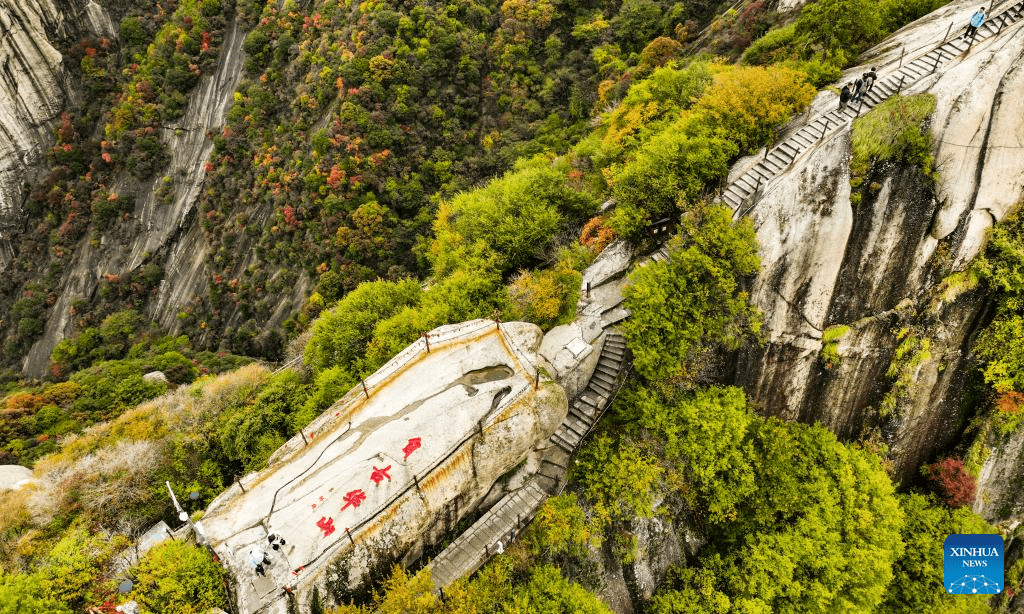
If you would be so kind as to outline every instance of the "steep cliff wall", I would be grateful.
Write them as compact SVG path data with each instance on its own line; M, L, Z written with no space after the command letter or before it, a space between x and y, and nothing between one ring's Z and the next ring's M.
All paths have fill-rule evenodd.
M869 438L889 445L896 477L907 479L938 450L949 445L964 428L963 381L973 366L969 342L986 315L987 297L954 275L978 254L986 229L1010 211L1024 193L1024 174L1015 160L1024 144L1024 114L1019 96L1006 94L1021 91L1023 43L1019 24L1008 27L1000 37L979 42L965 55L947 61L935 72L910 85L904 93L928 92L938 99L930 130L937 144L935 164L939 177L935 184L918 169L897 164L883 170L860 204L851 204L849 122L811 148L790 170L769 183L750 211L761 246L762 267L751 296L766 315L767 344L740 357L737 378L766 414L822 423L846 438ZM897 66L902 51L909 59L935 46L967 6L957 2L900 31L868 54L866 65L848 71L848 79L874 65L882 77ZM837 103L834 93L820 94L812 115ZM828 344L821 341L826 329L833 328Z
M20 216L26 181L34 175L47 147L53 143L52 125L74 94L63 66L63 58L50 41L72 34L77 28L91 23L90 19L83 19L84 3L66 2L57 3L53 0L0 0L0 270L4 269L10 257L9 231L20 224Z
M104 275L124 276L150 263L158 264L165 272L156 297L146 308L150 316L168 330L175 331L178 325L176 317L181 307L206 290L207 271L205 264L209 256L209 246L197 223L196 204L205 175L204 165L213 146L210 136L222 128L243 66L242 42L245 36L236 18L228 27L214 74L204 77L191 95L184 115L173 123L162 127L161 137L172 159L138 201L130 222L104 234L98 243L90 237L80 242L72 259L73 267L63 273L61 291L47 320L44 334L30 349L23 366L25 374L39 376L46 372L49 356L54 346L70 332L75 299L90 299ZM125 188L130 179L123 176L113 190Z

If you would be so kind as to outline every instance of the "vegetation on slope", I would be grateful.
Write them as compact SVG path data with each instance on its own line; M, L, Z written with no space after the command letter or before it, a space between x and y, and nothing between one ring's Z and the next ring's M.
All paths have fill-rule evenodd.
M255 364L219 377L205 377L60 441L35 467L42 484L27 491L0 494L4 601L61 611L47 596L69 565L79 571L60 587L62 601L78 612L112 597L111 558L136 531L170 512L161 481L206 503L239 473L260 468L283 441L425 329L473 317L527 318L549 328L573 315L582 270L615 232L642 244L647 223L665 216L681 220L668 260L635 272L626 327L639 373L597 435L584 447L566 495L550 500L522 538L476 577L446 590L446 603L433 596L429 577L398 571L370 602L341 606L339 612L606 611L590 591L600 590L596 553L605 552L626 565L638 556L637 526L654 516L709 538L699 556L674 570L649 605L653 611L957 610L964 602L934 589L941 572L927 562L939 532L992 530L966 510L945 509L930 495L896 495L878 457L817 427L778 422L754 415L741 390L710 385L712 357L758 335L758 313L746 302L743 279L758 268L752 229L705 202L735 157L764 145L774 128L813 97L806 73L789 66L739 67L708 59L676 59L682 47L647 39L669 30L655 2L632 1L611 10L541 4L383 6L324 3L318 18L287 4L282 11L247 3L241 12L258 23L247 41L251 63L227 132L219 137L203 214L224 270L211 279L211 305L183 315L188 325L226 328L251 318L231 344L264 352L252 339L270 304L262 301L304 274L320 280L294 328L304 328L319 313L304 349L310 373L286 370L274 376ZM187 343L121 327L117 318L95 324L54 351L54 364L71 382L32 390L58 410L35 407L31 422L62 435L74 413L55 396L85 382L94 389L133 378L170 352L180 354L164 366L185 384L218 356L193 351ZM143 605L151 611L184 612L183 599L217 605L215 582L190 583L217 577L200 551L178 553L170 546L153 551L133 573L147 584ZM546 62L581 70L549 83L546 67L518 61L533 56L542 39ZM591 106L618 97L623 98L579 144ZM223 192L262 204L268 216L252 219L221 196ZM593 217L597 203L612 195L619 203L611 216ZM235 253L249 240L270 266ZM474 111L459 97L468 91L485 103ZM114 415L123 409L114 393L101 403ZM423 269L432 275L422 284L404 275ZM293 269L293 277L272 273L274 266ZM548 148L566 153L523 156ZM509 168L475 190L468 187Z
M138 198L148 192L153 174L165 166L167 156L159 134L168 122L183 114L187 95L204 75L214 67L226 25L234 10L234 0L173 0L167 3L134 2L116 8L125 15L119 26L120 41L83 39L69 46L68 57L87 95L85 104L77 112L64 114L56 131L56 142L48 154L49 174L32 189L25 209L31 221L19 239L14 258L0 282L0 294L11 315L3 320L4 335L1 360L8 365L16 363L43 331L49 308L57 301L63 273L84 236L97 248L105 232L129 219ZM144 306L164 274L159 265L149 260L128 275L106 274L94 299L77 303L77 324L83 328L95 324L119 308Z

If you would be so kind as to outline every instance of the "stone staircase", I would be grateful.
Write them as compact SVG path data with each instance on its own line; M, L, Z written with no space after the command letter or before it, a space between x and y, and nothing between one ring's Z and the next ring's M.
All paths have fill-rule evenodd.
M592 430L613 400L628 371L629 357L624 338L616 332L607 331L597 365L585 389L573 401L563 422L549 438L550 445L545 452L538 472L520 488L507 494L429 563L433 582L439 591L452 582L475 572L510 543L534 516L547 498L558 493L564 488L569 464L586 435Z
M890 74L876 80L871 90L864 97L862 103L851 103L843 109L836 109L815 118L780 142L766 149L763 159L745 172L723 190L720 201L732 208L736 218L745 215L769 182L789 169L800 157L828 135L831 130L841 128L848 121L935 72L944 63L965 55L972 45L998 34L1024 16L1024 0L986 21L978 31L974 41L965 41L956 35L950 40L945 40L934 48L907 62Z
M551 495L558 494L564 486L569 463L585 437L594 427L613 400L624 379L629 361L625 340L618 333L609 331L607 335L596 367L586 387L571 403L566 418L549 439L551 444L541 461L537 479L546 492Z

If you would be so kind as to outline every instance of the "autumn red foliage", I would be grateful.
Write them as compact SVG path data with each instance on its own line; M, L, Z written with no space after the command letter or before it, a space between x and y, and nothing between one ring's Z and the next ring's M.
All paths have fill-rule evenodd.
M975 497L976 485L975 478L964 469L963 460L956 458L946 458L925 467L924 472L935 489L937 493L948 506L956 508L971 504Z
M996 401L996 405L999 411L1003 413L1007 413L1011 414L1020 412L1024 405L1024 394L1013 390L998 395Z

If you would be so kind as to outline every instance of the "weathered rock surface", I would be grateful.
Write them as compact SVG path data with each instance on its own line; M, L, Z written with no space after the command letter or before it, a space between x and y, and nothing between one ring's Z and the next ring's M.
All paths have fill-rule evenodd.
M205 294L208 271L205 264L210 248L198 224L197 201L205 175L204 165L214 147L209 135L222 129L243 65L242 43L245 38L237 18L227 28L216 69L212 75L204 76L191 95L184 116L170 125L163 126L161 137L171 155L171 161L136 208L128 228L119 230L116 235L105 234L98 247L85 239L79 244L71 261L75 265L63 273L60 293L47 321L43 335L30 349L23 366L25 374L39 376L45 374L53 347L71 331L73 302L78 299L91 297L104 275L126 275L151 262L160 263L165 272L156 299L146 306L149 315L169 330L178 331L177 315L195 296ZM156 193L165 179L172 186L169 204ZM294 292L304 294L307 289L299 284Z
M952 290L940 284L978 254L986 228L1007 215L1024 194L1024 173L1017 159L1024 144L1024 104L1014 92L1020 91L1024 42L1019 21L997 37L977 42L966 57L955 58L906 88L904 93L929 92L938 98L931 130L937 144L935 164L939 177L936 187L915 168L893 165L859 206L851 205L849 124L814 146L789 170L768 183L750 213L761 245L762 268L751 295L766 317L767 344L740 357L737 378L765 413L785 418L818 421L847 438L879 435L890 445L897 478L907 478L962 431L962 380L973 364L969 344L983 318L987 298L981 293ZM905 46L905 63L940 43L948 24L964 21L974 7L958 1L907 27L867 54L866 65L849 70L849 78L875 65L882 77L895 68ZM904 336L900 330L929 341L904 388L893 392L893 378L886 374ZM822 333L835 324L852 328L838 343L839 364L827 364L822 355ZM886 395L895 395L895 410L884 416L878 411ZM834 94L822 93L813 109L834 105Z
M286 612L286 604L279 587L292 583L302 604L317 585L322 595L333 594L324 584L339 571L335 563L344 558L345 583L361 579L362 573L383 560L393 560L433 542L474 509L498 478L518 464L537 442L549 436L567 415L567 397L561 387L543 377L534 389L540 330L531 324L503 323L500 330L493 321L479 320L432 330L429 354L423 342L415 343L366 380L369 397L358 386L273 455L268 469L246 477L212 502L198 527L237 578L240 612ZM273 555L267 578L256 577L246 557L252 545L266 547L267 534L273 532L284 536L288 543Z
M1024 429L1018 429L1015 433L1008 435L993 433L985 443L989 446L989 456L984 464L978 477L976 495L972 510L990 522L1009 520L1018 522L1024 519L1024 444Z
M32 470L26 467L18 465L0 465L0 491L7 490L17 490L34 481Z
M60 10L53 0L0 0L0 245L0 271L7 265L11 246L7 243L8 231L19 223L26 178L33 176L47 149L53 142L52 123L64 108L69 94L68 79L63 67L63 58L48 40L68 32L67 20L74 20L76 16ZM73 3L64 2L61 8L74 10Z

